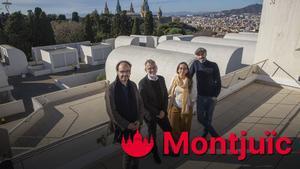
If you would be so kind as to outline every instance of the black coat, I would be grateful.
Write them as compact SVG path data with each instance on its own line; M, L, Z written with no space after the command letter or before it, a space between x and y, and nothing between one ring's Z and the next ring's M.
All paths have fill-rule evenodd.
M161 110L160 107L162 107L162 111L166 112L165 113L165 117L167 117L168 97L168 92L166 86L164 77L160 76L158 76L158 81L160 85L162 96L162 103L158 103L157 95L155 92L155 90L151 84L151 81L149 80L147 74L139 83L139 88L140 94L142 98L144 104L145 112L145 118L149 121L155 120L157 119L156 116L159 115Z

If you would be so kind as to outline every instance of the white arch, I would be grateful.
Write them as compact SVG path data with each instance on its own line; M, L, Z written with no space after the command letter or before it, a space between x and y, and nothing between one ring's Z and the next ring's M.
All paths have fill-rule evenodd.
M257 42L253 41L238 40L232 39L228 39L218 38L203 36L199 36L194 38L193 38L191 42L202 43L212 44L228 46L234 46L243 47L242 63L244 64L248 64L249 65L254 64L255 53L256 51L256 46Z
M138 37L124 36L118 36L115 40L115 48L117 48L123 46L127 46L132 45L139 46L139 39Z
M247 33L249 34L241 33L243 34L235 33L227 33L224 37L224 39L229 39L244 40L253 41L257 41L258 37L258 35L256 34L251 34Z
M195 58L194 55L188 54L169 51L151 48L148 48L136 46L124 46L116 49L111 52L108 58L105 67L107 81L108 80L111 82L115 80L116 76L116 72L115 67L118 62L122 60L128 60L132 65L131 80L137 83L143 78L146 74L144 70L144 64L147 59L152 59L156 61L158 68L158 74L164 76L166 81L166 85L169 86L172 78L175 75L177 66L181 62L186 62L190 65Z
M242 51L242 47L227 46L221 45L217 45L202 43L196 43L183 41L179 41L169 40L170 41L165 41L157 46L157 49L161 49L166 50L180 52L194 55L195 51L199 48L205 48L207 51L207 59L217 63L219 67L221 76L231 72L246 66L246 65L241 64Z

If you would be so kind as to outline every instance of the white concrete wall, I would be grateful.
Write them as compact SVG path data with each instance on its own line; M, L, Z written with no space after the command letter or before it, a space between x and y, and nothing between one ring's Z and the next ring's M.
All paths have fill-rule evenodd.
M53 50L48 50L50 51L45 50L41 50L42 56L42 60L46 69L50 69L52 73L62 72L64 71L73 70L75 66L76 67L79 68L79 61L78 56L77 49L69 47L66 47L68 48Z
M81 42L72 43L62 44L54 45L44 46L32 47L32 55L35 61L39 63L40 62L42 61L41 53L41 49L55 49L59 48L68 47L76 48L78 52L78 56L83 60L83 56L84 57L82 52L80 48L80 45L85 45L83 44L87 45L91 43L90 41L85 41Z
M9 85L8 82L8 78L3 67L1 63L0 64L0 90L1 92L1 88L7 87Z
M192 40L192 42L197 42L204 43L221 45L228 46L234 46L243 47L242 63L245 64L250 65L254 64L254 60L255 56L256 46L257 42L253 41L238 40L232 39L228 39L218 38L203 36L197 36L199 37L194 37Z
M271 75L276 71L277 67L273 62L275 62L279 65L295 79L297 80L300 75L300 18L299 20L300 12L300 0L276 0L275 3L271 3L268 1L264 1L263 6L262 14L259 33L255 61L257 62L261 61L265 59L269 59L267 63L264 68L264 71ZM272 78L277 81L284 84L288 85L295 82L294 80L281 70L278 70Z
M248 34L242 33L243 34L237 33L227 33L224 37L224 39L229 39L244 40L253 41L257 41L257 37L258 38L257 34L253 33L255 34L246 33Z
M68 76L63 78L57 79L55 79L55 83L58 87L62 89L66 89L78 86L83 85L90 83L96 82L96 80L99 75L101 76L105 76L105 71L103 68L102 70L98 70L90 72L85 73L81 73Z
M179 63L185 61L190 65L195 58L194 55L163 50L136 46L125 46L116 49L112 51L107 60L105 68L106 76L107 80L111 82L115 80L116 76L116 72L115 67L118 62L122 60L128 60L132 65L131 80L138 84L139 81L144 77L145 77L146 73L144 69L144 64L147 59L151 59L155 60L158 66L158 74L164 76L166 80L166 85L169 86L172 78L175 75L177 66Z
M103 40L103 43L106 43L111 45L114 50L115 48L115 38L111 38L109 39Z
M24 113L25 112L25 108L22 100L17 100L3 104L0 104L0 118L9 116L21 113Z
M184 41L191 41L194 37L194 35L181 35L179 36L174 36L173 40Z
M159 43L161 43L167 40L174 40L174 37L182 36L182 34L172 34L170 35L164 35L159 37L158 42ZM177 40L179 40L178 37Z
M138 37L139 39L140 46L143 46L151 48L155 48L157 46L158 42L158 37L154 36L137 35L136 35L129 35L132 37Z
M100 44L91 45L93 46L87 45L81 45L81 50L83 51L84 57L83 62L87 64L94 65L106 64L105 63L105 62L109 54L113 49L113 48L110 44L104 43L98 43Z
M1 54L7 56L9 60L9 65L5 65L4 67L5 73L6 71L7 76L15 76L23 74L28 72L27 68L28 64L26 56L23 51L20 50L12 46L8 45L1 45L0 48Z
M139 39L138 37L122 36L118 36L115 40L115 48L119 48L119 47L132 45L139 46Z
M221 76L246 66L241 63L242 55L242 48L240 47L226 46L222 45L218 45L203 43L195 43L191 42L183 41L168 40L161 43L157 46L157 49L167 50L172 51L185 53L189 54L194 55L195 51L200 48L205 48L207 51L207 59L209 60L217 63L219 67Z

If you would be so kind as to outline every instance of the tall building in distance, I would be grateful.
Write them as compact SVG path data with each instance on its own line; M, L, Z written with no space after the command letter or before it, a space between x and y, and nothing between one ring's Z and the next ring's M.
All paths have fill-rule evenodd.
M157 17L159 21L162 17L162 11L160 7L159 8L157 16Z
M144 1L141 7L141 14L140 12L141 16L141 17L145 17L147 12L148 12L150 11L149 7L148 0L144 0Z
M104 14L109 14L109 10L108 6L107 1L105 3Z
M131 3L129 12L131 13L135 13L135 12L132 2Z
M119 0L117 0L116 13L118 13L116 14L121 13L122 10L121 7Z

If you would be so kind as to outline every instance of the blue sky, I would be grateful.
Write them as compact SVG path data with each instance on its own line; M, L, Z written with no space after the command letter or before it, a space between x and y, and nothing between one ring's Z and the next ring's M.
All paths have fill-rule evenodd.
M262 0L148 0L150 8L155 13L160 6L164 12L171 12L186 11L199 12L216 11L229 9L238 8L246 6L250 4L258 3L262 3ZM10 8L11 12L21 10L24 14L29 9L33 9L36 7L41 7L47 13L65 14L70 13L74 11L81 13L89 13L96 9L100 12L102 11L104 6L105 0L10 0L13 4ZM136 11L139 11L141 4L143 0L120 0L121 5L123 9L128 9L130 5L130 2L132 2ZM110 10L114 12L117 0L107 0L109 5ZM1 6L1 11L3 11L5 7Z

